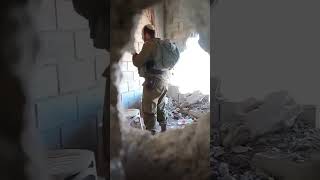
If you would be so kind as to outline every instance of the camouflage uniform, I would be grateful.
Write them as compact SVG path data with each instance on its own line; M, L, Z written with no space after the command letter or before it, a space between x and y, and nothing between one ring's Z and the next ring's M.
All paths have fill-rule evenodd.
M143 85L142 110L143 117L145 125L146 125L146 129L154 133L156 132L156 121L158 121L161 127L162 131L166 130L167 119L165 109L165 105L164 98L166 94L168 89L168 85L169 73L167 70L163 70L161 73L153 71L152 67L148 67L148 63L154 58L157 51L157 42L161 39L155 38L150 40L145 42L141 51L139 54L133 57L133 64L140 69L139 70L140 75L144 77L145 81ZM146 66L145 71L143 70Z

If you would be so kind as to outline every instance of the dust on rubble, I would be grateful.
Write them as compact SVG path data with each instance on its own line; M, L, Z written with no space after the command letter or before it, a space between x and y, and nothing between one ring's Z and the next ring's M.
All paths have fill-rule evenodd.
M281 178L271 176L254 165L252 162L253 157L258 153L271 153L286 154L292 162L301 163L308 162L311 158L311 154L320 152L320 130L315 128L307 121L300 116L295 118L293 125L274 132L270 132L242 144L233 146L225 147L220 143L221 141L220 130L215 127L211 130L211 139L210 146L211 152L210 157L211 171L213 179L234 180L269 180L273 179L278 180Z
M198 96L198 98L192 100L192 102L189 102L186 100L182 102L175 101L175 100L169 97L167 99L166 109L167 115L167 128L170 129L180 129L185 127L186 125L191 124L197 123L197 119L209 112L210 112L210 106L209 97L208 95L204 95L202 96ZM192 96L191 93L190 96Z

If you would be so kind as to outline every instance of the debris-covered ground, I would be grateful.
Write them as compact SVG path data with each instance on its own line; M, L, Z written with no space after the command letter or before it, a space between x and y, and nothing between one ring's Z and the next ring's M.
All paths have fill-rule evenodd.
M168 120L167 128L169 129L173 129L182 128L187 124L196 123L198 118L207 113L210 112L210 106L209 97L208 95L204 95L198 94L193 96L195 97L191 100L187 98L192 96L192 94L187 94L185 100L180 102L179 102L169 97L167 99L166 109Z
M167 129L178 129L183 128L188 124L196 123L198 118L199 118L209 112L210 112L210 108L209 95L204 95L198 92L187 94L186 94L184 98L179 102L170 97L166 97L166 103L165 110L167 114ZM136 128L141 129L141 125L140 123L139 116L132 116L130 120L129 119L130 126ZM161 129L158 123L157 124L157 128L160 133Z
M288 160L300 164L311 160L310 155L313 153L320 152L320 130L312 127L311 123L300 116L297 116L292 126L283 128L276 131L267 133L240 145L225 147L219 142L222 142L219 129L217 127L211 131L211 149L210 162L212 170L212 175L213 179L230 180L268 180L272 179L279 180L289 178L280 178L267 173L255 165L253 161L254 157L259 153L268 153L285 154ZM283 173L279 169L280 174Z

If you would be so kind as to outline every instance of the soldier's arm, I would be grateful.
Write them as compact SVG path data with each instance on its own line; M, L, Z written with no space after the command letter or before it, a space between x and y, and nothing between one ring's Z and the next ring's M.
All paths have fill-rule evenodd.
M136 67L140 67L146 63L146 61L150 59L150 57L152 54L154 48L154 44L150 42L145 42L142 49L140 53L133 56L133 63Z

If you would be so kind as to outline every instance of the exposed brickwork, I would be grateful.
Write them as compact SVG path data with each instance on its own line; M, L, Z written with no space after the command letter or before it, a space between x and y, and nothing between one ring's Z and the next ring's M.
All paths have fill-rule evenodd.
M187 5L183 1L185 0L179 0L173 1L169 0L165 0L165 13L166 17L165 22L166 22L165 27L166 27L165 32L166 32L165 37L166 38L170 39L176 42L176 43L179 47L181 51L185 48L185 43L190 34L196 31L194 25L189 18L187 18L186 14L192 13L188 8L183 5Z

